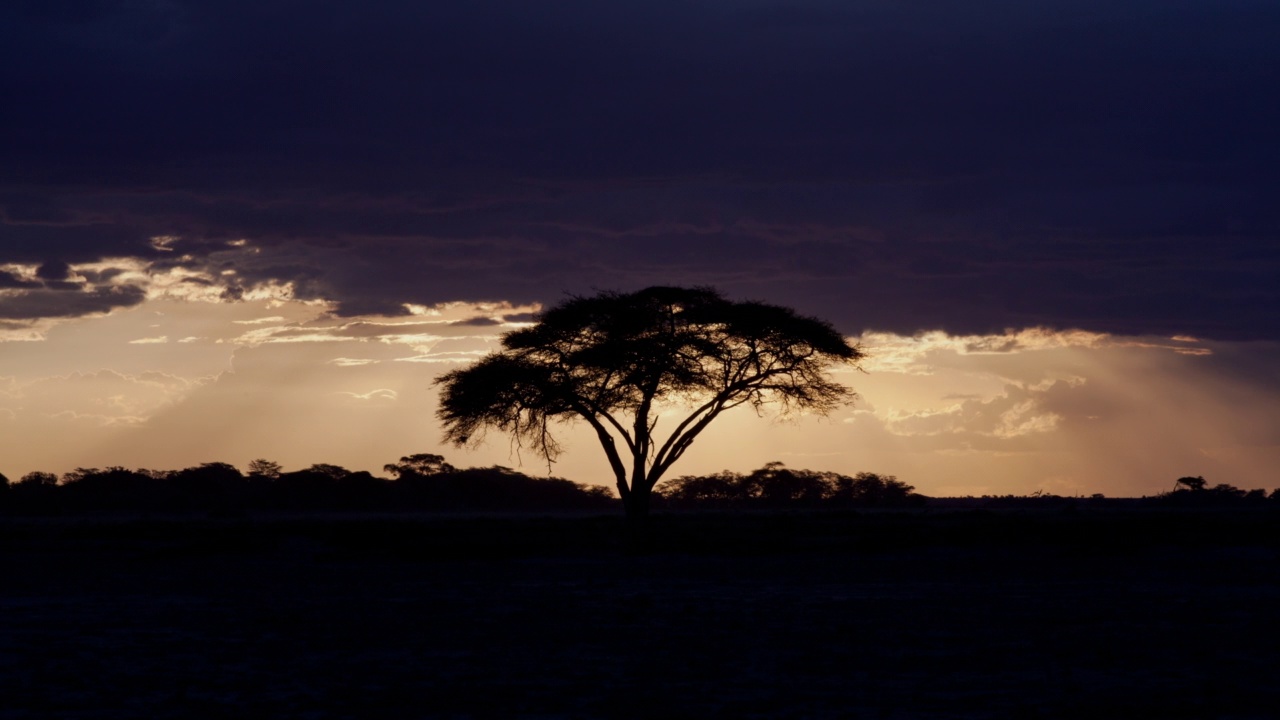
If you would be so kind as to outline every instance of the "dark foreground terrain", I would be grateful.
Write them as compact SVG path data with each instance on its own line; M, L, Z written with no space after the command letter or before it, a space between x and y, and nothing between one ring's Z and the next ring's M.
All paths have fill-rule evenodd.
M649 552L627 552L620 521L612 517L359 517L227 519L0 519L0 718L242 717L247 710L274 717L855 717L888 718L1113 717L1262 718L1280 716L1280 515L1268 510L1012 511L679 515L656 518Z

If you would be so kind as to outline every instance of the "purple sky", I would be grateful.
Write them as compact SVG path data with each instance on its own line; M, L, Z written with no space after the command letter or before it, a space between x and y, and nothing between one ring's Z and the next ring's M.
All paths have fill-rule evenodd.
M1037 325L1127 333L1184 333L1219 339L1280 338L1280 92L1280 7L1272 2L911 2L882 1L556 2L188 2L184 0L33 0L0 7L0 262L49 262L51 283L59 263L128 256L198 265L226 241L246 238L261 252L233 262L245 281L295 281L301 294L335 300L348 315L453 300L555 301L565 292L664 283L706 283L829 317L845 330L982 332ZM138 302L133 296L72 297L51 290L0 308L7 320ZM152 236L178 236L174 253L153 249Z

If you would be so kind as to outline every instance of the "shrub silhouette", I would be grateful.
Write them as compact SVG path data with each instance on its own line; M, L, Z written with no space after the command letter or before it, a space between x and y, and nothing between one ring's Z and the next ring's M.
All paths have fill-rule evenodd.
M58 477L52 473L42 472L30 472L23 476L18 482L8 485L8 490L5 494L5 506L12 511L26 511L40 513L47 513L56 511Z
M812 504L819 502L829 495L831 491L830 482L820 474L806 471L793 471L788 469L780 462L772 462L746 476L741 482L748 495L766 505L781 505L797 503Z
M399 496L407 499L409 505L453 510L586 509L611 507L616 501L608 490L602 487L584 485L560 478L536 478L502 466L457 470L445 465L449 470L421 473L403 468L393 486Z
M795 507L907 507L923 505L925 498L913 492L914 488L892 476L864 472L851 477L837 473L787 469L782 462L772 462L746 475L726 471L706 476L684 476L673 479L661 486L662 497L666 503L679 507L745 507L768 508Z
M269 479L273 480L279 477L283 470L282 466L278 463L263 459L255 459L249 463L247 475L251 477Z
M881 506L890 506L897 507L923 504L924 497L914 493L914 487L900 481L894 476L863 472L851 477L841 475L835 476L835 491L831 499L837 504L872 507Z
M244 476L238 469L228 463L212 462L167 473L163 476L166 494L171 500L170 507L175 509L217 512L231 511L242 507L247 499L249 489Z
M1158 496L1154 499L1157 504L1187 507L1212 506L1254 505L1266 502L1268 498L1264 489L1257 489L1248 491L1226 483L1220 483L1208 488L1208 482L1202 476L1180 478L1176 481L1174 490ZM1271 493L1271 499L1275 500L1280 490Z
M1176 480L1175 485L1175 491L1179 489L1178 486L1183 486L1188 490L1193 492L1202 491L1205 489L1207 482L1202 476L1185 476Z
M1267 499L1267 495L1264 489L1259 488L1257 489L1249 490L1243 495L1243 499L1250 504L1257 504L1265 502Z
M104 469L94 468L77 468L63 475L61 484L57 487L63 509L81 511L124 511L131 510L154 511L166 509L167 489L162 483L163 474L144 470L132 470L119 466L111 466Z
M398 463L384 465L384 470L399 479L410 475L421 476L455 472L456 468L445 461L442 455L431 454L417 454L401 457Z
M35 471L24 475L15 486L34 487L49 487L58 485L58 477L52 473Z
M40 514L68 512L161 512L226 514L253 511L404 511L612 509L617 502L606 488L578 484L561 478L537 478L503 467L458 470L437 455L422 454L402 457L399 463L386 465L394 480L322 462L294 472L279 472L279 465L262 459L252 462L248 476L228 463L213 462L174 471L133 470L117 466L105 468L77 468L60 478L49 473L30 473L19 482L5 487L3 507L9 512Z
M338 465L320 463L301 470L282 473L272 481L269 487L272 506L276 509L300 510L353 509L369 509L377 502L368 496L376 494L376 490L370 488L359 480L348 481L354 473Z
M0 483L0 510L7 513L40 515L73 512L161 512L222 514L255 511L501 511L612 510L619 502L607 488L576 483L562 478L533 477L503 466L457 469L435 454L416 454L383 467L394 480L329 464L316 464L301 470L277 473L278 464L255 460L248 475L228 463L212 462L172 471L123 468L77 468L60 478L48 472L30 472L16 482ZM659 487L657 501L669 507L695 509L856 508L900 508L924 505L927 500L894 476L865 472L852 475L787 468L782 462L772 462L747 474L725 471L708 475L675 477ZM1102 506L1112 502L1151 507L1245 507L1280 506L1280 491L1244 490L1225 483L1178 483L1176 490L1144 499L1075 498L1044 494L974 498L990 508L1040 508Z

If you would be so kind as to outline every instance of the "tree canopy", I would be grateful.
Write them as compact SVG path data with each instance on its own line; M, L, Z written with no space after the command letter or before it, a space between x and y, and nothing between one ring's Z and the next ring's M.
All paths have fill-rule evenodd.
M760 413L770 404L781 413L802 412L827 413L854 398L853 390L829 377L828 370L835 365L856 366L864 354L825 321L800 315L791 309L759 302L734 302L710 288L653 287L631 293L605 292L590 297L573 297L541 314L536 325L504 334L501 348L468 367L448 372L437 381L443 389L439 415L447 440L459 446L477 443L488 428L511 434L517 443L553 463L563 450L551 429L558 423L584 420L594 431L615 475L616 484L629 515L645 515L652 489L706 427L722 413L745 404ZM659 406L682 406L686 411L665 434L658 434Z

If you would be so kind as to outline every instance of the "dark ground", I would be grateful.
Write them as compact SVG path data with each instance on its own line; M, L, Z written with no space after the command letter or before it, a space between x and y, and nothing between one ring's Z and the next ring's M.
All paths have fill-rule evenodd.
M0 718L94 718L218 716L333 717L850 717L895 718L1108 717L1266 718L1280 716L1280 515L1272 511L1175 511L1147 510L675 515L655 519L651 553L625 553L620 524L614 517L356 517L201 520L0 519Z

